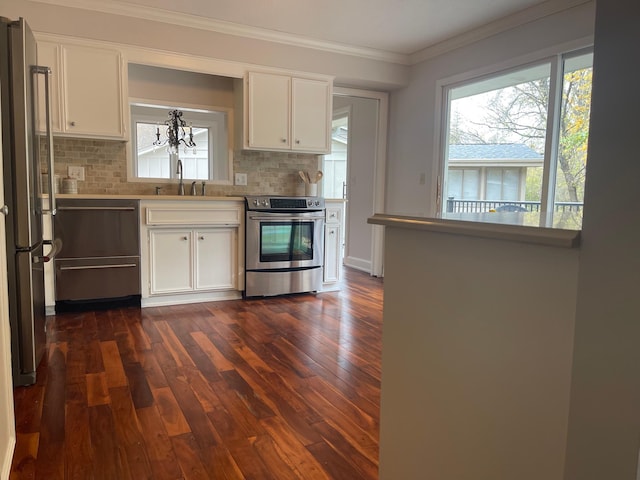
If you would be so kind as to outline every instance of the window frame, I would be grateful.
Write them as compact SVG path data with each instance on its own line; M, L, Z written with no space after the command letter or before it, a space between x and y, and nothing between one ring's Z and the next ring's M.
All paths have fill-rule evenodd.
M156 177L138 177L137 140L137 122L156 124L160 124L161 131L168 112L176 109L185 112L184 118L189 123L193 123L199 127L209 129L208 140L209 144L208 155L208 179L193 179L185 176L184 180L191 180L204 181L211 184L218 184L229 185L233 184L233 110L225 107L211 107L180 104L181 105L168 105L163 102L130 98L128 111L131 136L130 146L127 150L129 180L137 182L169 182L174 183L178 181L175 162L172 158L170 169L170 178ZM225 163L228 174L226 179L215 178L218 163ZM134 107L146 109L142 112L134 112ZM157 110L159 115L153 115L149 113L152 109ZM226 117L226 122L218 120L218 116ZM226 145L221 145L220 139L226 138ZM206 118L207 115L212 115L217 118Z
M543 167L541 202L540 211L545 213L540 220L540 227L553 227L553 222L558 151L560 131L559 127L562 104L563 64L565 60L587 54L593 54L593 37L564 44L542 51L512 59L506 62L487 66L441 79L436 82L436 99L434 134L434 156L437 161L433 171L436 180L435 217L442 216L447 188L448 152L448 139L450 120L449 116L450 106L450 93L452 89L479 82L521 70L546 64L550 64L550 90Z

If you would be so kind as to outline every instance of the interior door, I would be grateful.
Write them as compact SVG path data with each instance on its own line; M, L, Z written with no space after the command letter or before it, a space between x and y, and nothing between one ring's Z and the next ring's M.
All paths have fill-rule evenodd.
M386 161L386 143L388 96L384 93L359 90L335 88L334 92L333 107L334 117L342 111L348 111L348 159L347 163L345 229L344 265L364 271L376 276L382 276L382 247L383 231L367 223L367 219L375 213L384 213L384 192ZM337 139L334 131L333 146Z
M350 108L334 108L331 129L331 153L324 156L321 169L323 173L322 184L322 195L327 199L341 199L346 201L348 197L348 186L347 182L348 176L349 152L349 136ZM346 208L344 212L341 216L339 228L340 235L338 253L340 258L335 261L341 265L344 254L346 213Z

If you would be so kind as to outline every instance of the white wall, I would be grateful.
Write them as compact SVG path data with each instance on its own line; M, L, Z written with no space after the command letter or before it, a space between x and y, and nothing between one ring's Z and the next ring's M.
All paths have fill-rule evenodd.
M640 174L640 151L638 147L638 113L640 109L640 65L637 60L637 49L640 44L640 4L635 0L607 0L598 2L595 36L594 71L590 136L577 306L566 480L587 480L604 479L637 480L640 431L640 216L636 207L624 208L637 203Z
M463 396L454 397L452 406L443 400L450 393L465 393L474 399L473 375L464 376L464 366L481 378L481 401L487 397L485 370L477 368L470 355L480 353L483 366L488 363L490 348L478 353L476 345L489 346L490 333L467 328L482 322L495 323L506 311L491 305L492 299L502 298L515 307L517 298L530 311L521 289L522 279L513 272L503 278L506 267L497 269L485 259L497 259L497 252L475 247L473 259L468 256L468 245L438 240L434 233L423 239L415 233L400 241L390 229L386 241L391 252L386 262L381 437L381 478L489 478L493 479L532 478L562 478L566 480L638 479L640 438L640 296L637 289L640 284L640 218L634 208L623 207L636 204L640 166L637 142L640 64L630 60L630 53L640 42L640 4L635 0L598 1L595 31L594 81L584 216L580 248L563 259L549 252L523 251L524 258L537 262L530 267L548 278L552 290L538 296L534 314L551 301L550 315L557 315L558 325L574 323L573 339L565 339L565 350L573 348L573 357L548 361L530 352L531 368L542 361L551 372L557 371L558 388L540 389L546 396L540 400L555 403L555 414L568 413L567 420L555 417L566 433L566 447L557 444L562 432L546 423L547 418L512 433L513 444L501 443L510 427L526 420L528 410L499 412L492 407L507 396L478 404L470 417L460 407ZM437 79L496 60L506 54L517 55L544 44L581 35L589 29L592 6L575 9L576 18L564 17L564 32L556 22L562 15L532 23L526 30L556 23L556 28L540 29L536 36L507 33L469 47L426 63L413 71L410 87L393 96L390 160L389 204L392 211L414 213L414 198L427 197L427 189L411 187L417 172L433 168L432 139L419 137L426 122L428 131L433 130L433 119L424 110L433 109L434 96L429 94ZM531 436L553 433L549 450L540 437L528 452L539 461L534 465L518 450ZM447 304L460 281L468 303ZM568 410L558 393L566 390L567 366L571 367ZM436 365L440 378L425 368L400 369L402 362L408 365ZM532 375L517 387L529 389L545 377ZM530 406L531 397L518 398L519 389L515 387L513 400L522 406ZM499 295L490 293L485 284L504 281ZM532 469L514 474L515 460ZM511 347L531 347L525 336ZM447 413L444 419L431 410L434 406ZM451 477L427 469L446 468ZM515 332L503 330L499 343ZM463 449L451 436L461 434ZM455 249L442 265L441 255ZM421 319L408 305L425 314ZM515 267L520 260L509 255ZM457 331L461 318L468 320ZM575 292L575 306L568 303ZM522 312L514 312L514 318L522 318ZM456 356L453 347L466 355ZM404 428L407 437L398 436ZM565 300L556 296L564 291ZM479 286L472 290L469 281Z
M128 93L131 98L155 100L169 102L170 105L193 105L207 107L221 107L233 109L234 105L234 92L233 79L226 77L190 72L186 72L163 68L139 65L129 65L128 72Z
M24 17L35 33L49 33L137 46L224 60L335 76L337 84L350 86L380 88L395 88L406 84L408 67L388 62L270 42L230 35L168 23L163 23L142 19L33 2L26 0L3 0L0 4L0 15L11 18Z
M393 213L420 216L435 214L436 179L439 163L434 152L434 138L435 134L437 82L450 77L500 64L510 60L544 50L553 50L557 45L584 39L593 35L594 1L566 11L518 27L413 66L410 73L409 84L406 88L392 92L390 102L390 121L387 181L387 213ZM425 185L420 185L420 176L423 172L426 176Z
M568 417L578 260L578 250L386 227L385 252L385 286L380 444L380 480L413 479L464 480L561 480L563 476Z

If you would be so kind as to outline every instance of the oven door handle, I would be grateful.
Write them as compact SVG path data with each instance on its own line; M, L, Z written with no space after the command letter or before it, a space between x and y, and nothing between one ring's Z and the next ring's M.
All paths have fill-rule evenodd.
M279 214L275 214L267 216L255 216L249 215L249 220L271 221L294 220L299 220L306 221L313 220L311 221L323 220L325 216L292 216L288 214L283 214L280 216L275 216Z

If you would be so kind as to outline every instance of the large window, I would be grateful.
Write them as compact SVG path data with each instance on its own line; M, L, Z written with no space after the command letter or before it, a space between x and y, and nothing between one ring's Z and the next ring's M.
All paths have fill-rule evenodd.
M445 87L446 113L444 152L444 200L442 206L444 212L537 211L546 213L550 223L554 214L571 212L576 226L580 226L583 203L591 96L592 54L589 50L556 57L539 63Z
M136 104L131 104L132 133L132 152L134 176L141 179L170 179L177 178L177 160L181 159L183 166L183 179L228 182L231 174L231 155L228 138L228 112L198 110L176 107ZM156 133L159 129L161 136L160 140L164 140L166 128L164 123L168 116L168 112L175 109L183 111L183 118L192 126L193 139L196 144L195 148L181 148L177 157L169 155L166 146L157 146L152 143L157 139Z

